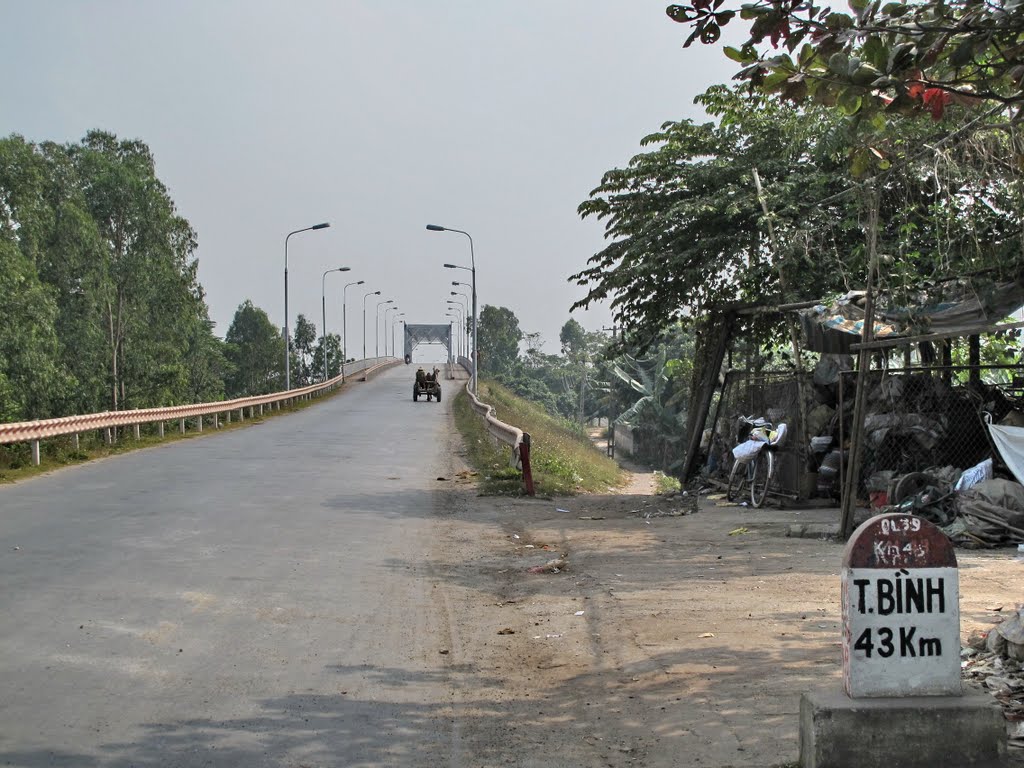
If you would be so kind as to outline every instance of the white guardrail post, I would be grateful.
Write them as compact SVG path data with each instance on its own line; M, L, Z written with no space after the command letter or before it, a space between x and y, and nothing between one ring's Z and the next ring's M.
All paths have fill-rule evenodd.
M331 390L343 383L340 375L328 381L288 391L218 402L98 413L41 420L0 424L0 444L30 443L33 464L38 466L40 462L40 443L43 439L73 434L74 450L79 451L79 434L84 431L101 430L107 443L113 443L113 429L132 426L135 439L141 438L140 425L150 423L157 424L159 437L164 437L164 422L178 421L180 432L185 435L187 420L195 419L196 431L203 431L203 416L212 416L215 429L220 427L219 415L224 413L226 422L230 423L232 410L238 410L240 421L244 421L244 408L249 407L251 419L257 407L259 416L264 414L264 404L273 410L275 405L279 411L283 403L292 403L300 399L308 399ZM383 368L398 364L401 360L389 356L354 362L346 366L348 372L364 371L368 374Z

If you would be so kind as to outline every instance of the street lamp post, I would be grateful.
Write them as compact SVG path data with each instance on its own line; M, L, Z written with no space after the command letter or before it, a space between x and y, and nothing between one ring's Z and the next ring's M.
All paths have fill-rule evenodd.
M464 234L469 240L471 252L471 268L452 264L444 264L444 268L459 269L468 269L472 276L472 353L471 357L472 367L472 389L475 395L478 385L477 306L477 299L474 250L472 236L465 231L433 224L429 224L425 227L431 231L449 231Z
M458 302L449 299L447 302L451 309L458 311L459 315L460 331L460 338L464 333L465 322L467 318L467 310Z
M451 312L446 313L446 317L452 318L450 324L454 327L460 327L459 332L455 335L456 351L456 358L462 354L462 335L461 326L463 322L461 315Z
M290 389L290 345L289 330L288 307L288 243L291 236L303 232L328 228L331 225L327 222L293 231L286 236L285 243L285 264L284 275L285 313L285 355L286 391Z
M384 312L383 328L384 340L384 346L385 356L387 356L387 333L388 313L392 311L397 311L399 308L398 304L393 306L387 307ZM394 356L394 346L392 343L392 356Z
M365 325L366 305L366 298L371 295L380 295L382 291L378 290L378 291L366 293L363 298L363 359L365 364L366 356L366 329Z
M393 300L388 300L378 302L375 313L375 357L379 357L379 340L380 312L380 307L383 305L392 304Z
M399 323L398 318L406 316L404 312L400 312L392 317L392 324L391 328L392 334L392 355L396 357L395 334L395 326Z
M344 382L344 366L348 351L347 342L347 315L346 298L345 294L348 287L355 285L360 285L365 283L364 279L344 285L343 291L343 320L342 357L341 370L342 382Z
M325 271L322 276L322 348L324 368L324 383L328 378L327 346L326 337L327 339L325 304L325 282L326 274L333 272L343 272L350 271L350 267L341 267L332 269Z

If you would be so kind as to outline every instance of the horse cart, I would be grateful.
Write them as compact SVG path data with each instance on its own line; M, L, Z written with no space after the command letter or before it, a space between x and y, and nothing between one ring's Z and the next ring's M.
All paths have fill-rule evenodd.
M413 400L417 401L422 395L429 401L436 398L436 401L441 402L441 387L439 379L439 372L436 367L431 373L427 373L421 369L417 370L413 390Z

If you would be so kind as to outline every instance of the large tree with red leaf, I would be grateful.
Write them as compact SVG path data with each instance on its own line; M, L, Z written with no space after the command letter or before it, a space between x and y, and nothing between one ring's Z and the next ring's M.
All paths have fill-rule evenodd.
M849 0L849 10L837 9L809 0L756 0L734 6L727 0L692 0L692 5L674 4L666 8L669 17L692 28L684 44L719 42L723 27L738 18L749 22L749 36L739 48L726 47L726 54L743 66L736 76L761 90L799 102L809 100L838 107L848 115L861 117L865 128L885 114L928 114L939 120L952 104L979 106L1020 119L1024 108L1024 2L1020 0L919 0L896 2L877 0Z

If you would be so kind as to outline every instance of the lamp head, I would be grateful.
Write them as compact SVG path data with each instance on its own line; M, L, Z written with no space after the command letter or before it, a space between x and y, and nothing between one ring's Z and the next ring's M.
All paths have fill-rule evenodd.
M379 290L374 292L370 295L380 295L381 293L381 291Z
M327 228L331 227L329 222L323 222L325 223L320 223L312 226L311 229L314 230L318 230Z
M448 268L453 269L458 268L457 265L445 263L443 266L445 267L443 268Z
M341 272L345 272L350 271L350 267L340 267L335 271Z
M430 231L446 231L446 228L442 226L433 224L426 225L426 229Z
M361 280L356 282L356 285L361 285L365 283L365 280Z

